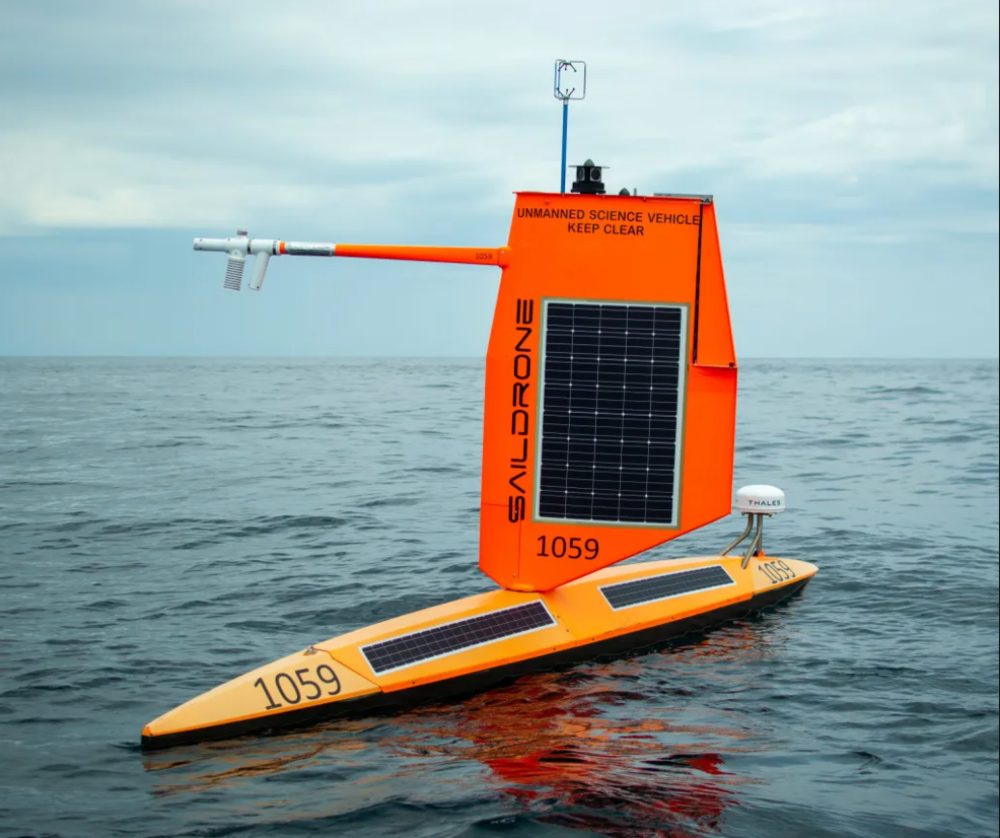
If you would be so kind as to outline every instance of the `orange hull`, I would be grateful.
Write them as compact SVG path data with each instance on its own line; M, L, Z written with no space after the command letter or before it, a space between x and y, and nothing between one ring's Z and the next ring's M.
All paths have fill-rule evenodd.
M606 569L546 594L496 590L409 614L322 642L221 685L156 719L143 730L142 745L149 749L312 723L325 718L366 713L481 688L523 673L644 646L741 616L779 601L800 590L817 571L810 563L759 556L742 569L740 557L719 556L641 563Z

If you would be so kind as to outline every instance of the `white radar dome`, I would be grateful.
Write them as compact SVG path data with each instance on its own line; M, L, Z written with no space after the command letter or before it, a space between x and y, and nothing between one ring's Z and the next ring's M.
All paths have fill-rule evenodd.
M785 493L777 487L766 485L752 485L740 488L736 494L736 511L745 514L754 514L758 513L775 514L785 511Z

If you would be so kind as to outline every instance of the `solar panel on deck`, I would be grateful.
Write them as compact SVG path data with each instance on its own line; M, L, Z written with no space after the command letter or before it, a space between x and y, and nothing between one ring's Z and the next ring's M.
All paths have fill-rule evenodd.
M380 674L446 655L547 627L554 626L556 622L542 601L536 600L530 603L490 612L360 647L374 673Z
M647 577L600 587L601 592L614 610L673 597L685 594L727 586L735 584L734 580L722 566L716 565L696 569L671 572L651 577Z
M686 345L687 311L685 306L546 301L544 309L541 440L537 479L537 517L541 519L669 526L677 524L679 445L683 415L684 356Z

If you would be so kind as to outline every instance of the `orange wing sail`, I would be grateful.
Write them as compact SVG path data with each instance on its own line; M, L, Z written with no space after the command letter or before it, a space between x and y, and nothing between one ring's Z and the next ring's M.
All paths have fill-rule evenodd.
M517 198L487 356L480 546L480 569L506 589L543 592L629 557L730 513L737 374L714 208L710 198L519 193Z

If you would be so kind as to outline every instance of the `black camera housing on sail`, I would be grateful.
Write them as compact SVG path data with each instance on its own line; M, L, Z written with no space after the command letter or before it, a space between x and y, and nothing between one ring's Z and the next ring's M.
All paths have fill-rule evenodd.
M575 166L576 172L576 179L572 185L571 192L581 194L605 194L605 185L602 179L602 167L596 165L589 157L584 164Z

